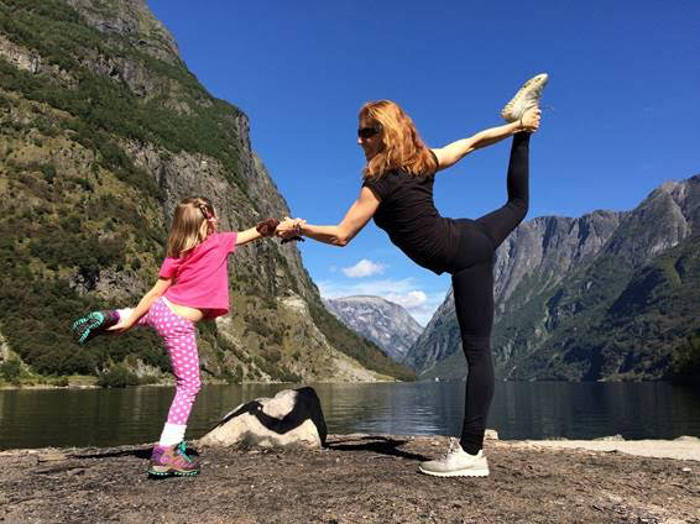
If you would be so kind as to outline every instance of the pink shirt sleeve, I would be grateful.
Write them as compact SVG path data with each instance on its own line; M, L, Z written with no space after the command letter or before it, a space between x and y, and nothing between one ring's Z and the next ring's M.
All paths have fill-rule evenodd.
M159 271L159 277L164 278L173 278L176 272L179 265L179 259L167 257L164 261Z
M227 253L231 253L235 251L236 245L237 236L237 232L226 232L220 233L221 241L221 246Z

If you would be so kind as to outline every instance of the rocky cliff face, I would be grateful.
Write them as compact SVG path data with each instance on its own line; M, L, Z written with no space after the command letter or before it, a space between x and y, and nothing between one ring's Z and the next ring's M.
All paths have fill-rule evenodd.
M597 211L579 218L540 217L522 224L497 251L495 300L496 306L493 346L500 374L509 378L545 378L578 380L660 378L667 372L675 343L698 330L698 316L690 313L694 304L700 305L700 293L690 290L700 270L691 254L698 249L697 227L700 202L700 177L696 176L681 182L669 182L654 191L633 211L620 213ZM465 368L451 292L404 360L407 364L428 376L463 376ZM666 270L673 265L682 264L683 272Z
M0 215L2 280L0 326L11 349L40 373L97 372L123 361L133 369L168 369L157 340L147 334L129 335L131 343L113 340L96 341L94 351L77 353L68 336L70 320L92 308L131 304L155 282L174 205L186 195L201 194L211 198L221 217L221 230L245 229L265 217L289 214L288 206L250 145L248 117L237 108L208 94L181 62L174 39L154 17L142 0L97 1L93 0L4 1L0 6ZM348 330L326 311L294 245L267 240L240 248L231 259L232 314L200 328L200 350L203 369L211 375L236 380L308 380L312 379L367 380L386 375L411 375Z
M378 345L387 355L397 362L401 362L423 329L418 323L404 308L399 305L376 296L353 296L327 300L323 301L328 309L349 328Z
M622 213L597 211L579 218L555 217L539 217L521 224L498 249L494 269L495 287L494 292L496 325L511 305L511 296L526 279L531 284L522 297L514 297L518 304L529 301L537 291L558 285L569 270L591 260L608 240L619 223ZM415 369L425 371L454 352L459 348L461 353L461 341L454 311L454 297L451 288L445 300L435 313L425 330L406 356L405 363Z

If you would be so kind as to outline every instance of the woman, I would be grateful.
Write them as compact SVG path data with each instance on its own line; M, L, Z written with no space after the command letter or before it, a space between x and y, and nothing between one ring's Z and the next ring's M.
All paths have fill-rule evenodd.
M420 472L438 476L488 476L489 470L482 448L486 421L494 389L494 374L490 346L490 336L493 319L493 260L495 250L525 217L528 207L528 163L530 134L538 129L540 120L539 99L548 78L545 73L527 81L501 113L508 124L491 128L438 149L429 149L422 141L410 118L396 103L385 100L364 104L359 113L358 142L366 156L363 185L359 197L338 225L330 226L311 225L302 220L284 220L276 231L283 239L300 234L319 241L339 246L346 246L373 216L377 225L388 233L391 241L416 263L437 273L449 272L452 276L455 305L464 350L468 364L464 421L460 440L451 439L447 455L443 459L420 463ZM436 209L433 200L433 183L436 172L452 166L471 152L500 141L513 135L507 178L508 201L504 206L476 220L443 218Z

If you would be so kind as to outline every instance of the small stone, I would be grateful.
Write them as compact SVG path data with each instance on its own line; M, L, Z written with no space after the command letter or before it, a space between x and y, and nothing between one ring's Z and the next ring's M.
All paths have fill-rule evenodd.
M619 434L615 434L617 435L607 436L601 437L593 439L593 440L600 441L622 441L626 440Z
M485 432L484 439L487 440L499 440L499 436L496 430L492 429L486 429Z
M683 472L687 472L688 473L692 472L691 468L689 467L683 467L682 470Z
M67 459L67 457L64 453L58 452L48 452L38 456L38 462L43 462L62 461Z

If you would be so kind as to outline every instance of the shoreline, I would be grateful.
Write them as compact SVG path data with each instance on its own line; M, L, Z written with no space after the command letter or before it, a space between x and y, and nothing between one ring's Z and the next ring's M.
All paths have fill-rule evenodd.
M16 385L5 383L0 383L0 392L5 391L28 390L71 390L94 389L129 389L145 387L176 387L173 379L163 382L156 382L115 387L108 387L97 385L97 378L95 377L94 381L88 381L84 384L69 384L64 386L41 383L24 384ZM354 382L339 380L322 380L310 382L257 381L246 381L235 383L229 383L224 380L213 380L203 381L203 386L217 385L215 386L265 385L282 384L299 387L309 384L381 384L414 383L420 381L401 381L396 379L388 380L358 381Z
M497 442L501 444L525 448L542 449L575 450L608 453L622 453L633 456L655 458L665 458L677 460L700 462L700 437L695 436L683 435L673 439L633 439L627 440L618 435L602 437L591 439L568 439L564 438L550 439L522 439L500 440L495 430L487 430L485 450L489 443ZM38 448L0 448L0 457L20 454L62 453L69 450L78 450L84 448L73 446L47 446ZM444 439L448 437L439 436L403 435L399 436L389 435L372 435L361 433L333 434L328 438L364 438L371 437L408 439L412 440L431 439ZM140 443L138 444L125 444L121 446L151 446L155 443ZM83 449L108 449L97 447L87 446ZM187 441L197 446L198 440Z
M22 521L217 522L322 522L326 523L387 522L700 522L700 465L697 461L633 456L625 453L581 449L551 448L528 441L486 440L485 449L491 472L487 478L436 478L417 473L418 462L442 455L447 449L447 438L357 434L328 436L328 446L321 450L279 450L208 448L199 451L203 469L198 477L149 480L145 475L151 445L133 445L110 448L48 448L0 452L0 521Z
M69 390L92 389L128 389L144 387L164 387L169 386L174 387L174 379L168 379L164 382L156 382L115 387L97 386L97 377L85 375L78 377L86 383L76 383L64 385L58 385L47 383L16 384L0 381L0 391L29 390ZM360 381L324 380L301 382L261 381L247 381L236 383L229 383L224 380L214 380L203 381L203 385L230 385L267 384L287 384L297 386L319 384L380 384L403 383L447 383L464 382L464 380L443 380L439 381L427 380L418 380L404 381L396 379L386 380ZM670 380L629 381L625 380L609 381L561 381L545 380L533 382L544 384L549 383L580 384L665 384L670 386L687 387L693 387L694 385L675 382ZM523 381L501 380L497 382L508 383L531 383L532 381L523 380ZM68 377L60 376L52 380L60 380Z

